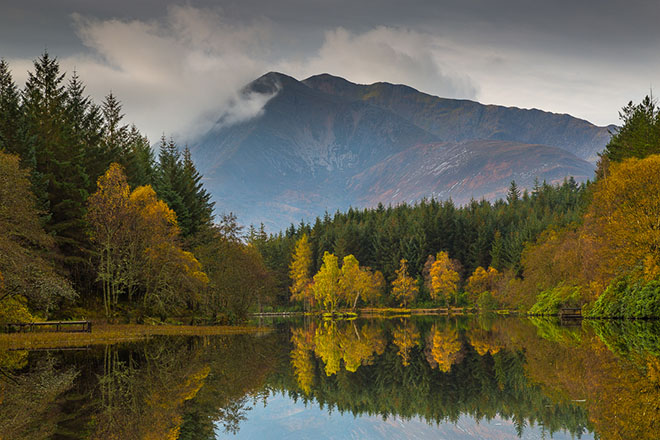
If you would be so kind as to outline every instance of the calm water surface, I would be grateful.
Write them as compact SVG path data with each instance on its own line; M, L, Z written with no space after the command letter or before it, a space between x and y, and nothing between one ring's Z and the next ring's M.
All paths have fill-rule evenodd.
M422 317L402 319L338 321L293 320L268 322L273 331L258 335L206 337L159 337L138 343L85 347L76 350L0 351L0 439L301 439L335 438L546 439L660 439L660 322L613 323L591 322L567 327L548 321L511 318L468 318Z

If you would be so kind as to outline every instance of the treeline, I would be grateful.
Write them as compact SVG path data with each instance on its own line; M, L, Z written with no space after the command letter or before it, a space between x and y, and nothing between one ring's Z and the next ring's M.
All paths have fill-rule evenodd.
M552 225L564 226L578 222L587 203L588 193L586 185L568 179L558 186L540 182L530 191L520 191L513 181L506 199L492 203L488 201L473 201L466 206L458 207L451 201L424 200L414 205L380 206L375 209L351 209L347 212L317 218L314 224L301 224L276 235L252 240L262 253L267 265L276 273L280 288L279 302L287 302L287 290L292 287L289 267L295 259L296 244L304 235L309 247L309 267L307 276L310 280L323 267L324 253L328 252L340 259L352 254L362 266L382 273L387 287L379 297L382 305L399 305L402 301L391 294L404 260L406 274L412 277L419 294L410 295L407 304L434 303L466 304L470 297L463 287L470 276L492 268L516 277L522 272L521 257L526 243L532 242L546 229ZM431 270L440 253L449 260L436 263L438 281L451 270L459 277L454 288L432 287ZM443 264L447 270L439 270Z
M282 292L290 291L292 300L314 301L322 308L324 298L315 287L317 279L341 269L328 271L328 263L351 255L368 272L383 273L386 288L364 299L360 304L433 306L442 305L477 305L483 308L503 307L521 309L534 314L556 314L562 306L581 307L592 316L625 317L660 317L660 198L660 113L655 102L648 97L638 104L629 103L621 112L622 126L613 136L601 156L593 183L578 185L572 178L559 185L536 184L530 192L521 192L513 181L506 198L495 202L475 201L458 208L450 201L423 200L417 204L349 211L319 218L312 224L293 225L284 232L265 239L254 240L269 267L275 271ZM301 264L298 248L303 241L309 248L305 271L292 269ZM340 302L350 296L337 275L334 282L334 291ZM280 301L286 302L286 293L281 293ZM351 307L345 300L342 306Z
M225 216L218 224L214 223L212 203L186 146L182 152L174 142L163 137L156 157L147 138L133 125L125 124L120 101L110 92L100 105L85 94L85 85L75 72L67 78L56 59L45 53L37 59L22 91L13 81L8 63L0 61L0 253L0 272L4 281L0 286L0 319L33 319L35 314L43 318L56 314L84 314L92 310L103 310L106 317L114 319L120 316L140 320L150 315L161 319L192 314L203 319L225 320L243 318L252 304L258 299L251 289L256 286L269 286L267 272L254 248L236 239L241 232L233 216ZM227 293L222 278L232 276L239 289ZM265 295L265 289L258 288L259 295ZM76 305L88 310L75 310Z

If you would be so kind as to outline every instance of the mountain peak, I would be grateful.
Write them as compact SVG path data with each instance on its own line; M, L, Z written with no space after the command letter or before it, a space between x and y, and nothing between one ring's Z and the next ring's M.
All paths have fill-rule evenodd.
M247 85L243 90L249 92L254 92L262 94L271 94L276 92L281 89L289 87L300 87L300 81L288 75L279 72L271 71L261 76Z

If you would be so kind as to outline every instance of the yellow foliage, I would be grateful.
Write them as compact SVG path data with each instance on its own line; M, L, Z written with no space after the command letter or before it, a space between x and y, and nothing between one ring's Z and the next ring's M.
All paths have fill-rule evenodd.
M366 268L361 268L356 258L352 255L344 256L339 284L342 295L347 301L352 302L352 309L356 307L358 299L361 297L365 303L375 301L380 294L384 284L384 280L380 271L373 274Z
M415 299L419 291L419 287L417 281L408 275L407 266L407 260L403 258L400 262L400 268L396 272L397 277L392 283L392 294L400 303L400 305L404 307Z
M502 347L500 342L495 337L493 333L480 329L472 329L469 334L470 343L480 356L483 356L489 353L493 355L500 351Z
M472 301L476 301L480 294L486 292L493 292L495 289L500 278L500 273L494 267L489 267L487 270L480 266L475 269L472 275L468 278L465 290L471 297Z
M296 243L290 267L289 275L292 281L292 285L290 289L292 301L299 300L303 301L312 298L310 271L311 273L312 254L307 235L305 233Z
M407 367L410 363L410 350L415 346L419 346L420 335L416 326L411 322L406 322L398 325L393 331L393 342L399 349L397 354L402 358L402 364Z
M339 302L342 298L342 293L339 284L341 272L338 266L338 260L336 256L326 251L323 257L323 264L319 271L313 278L314 282L312 288L316 301L323 304L327 311L334 312Z
M340 343L335 322L324 322L323 326L316 329L314 339L315 351L316 355L320 357L324 363L326 375L329 376L338 372L340 368L340 362L342 357Z
M660 262L660 188L660 155L652 155L642 159L631 158L619 163L611 163L607 177L598 181L596 185L588 217L593 223L592 233L603 241L604 247L600 256L606 263L606 269L611 277L633 269L642 263L647 277L657 276Z
M438 367L441 372L449 372L452 366L458 359L460 351L462 346L455 329L446 328L441 331L435 324L428 337L428 343L430 347L431 359L427 358L432 368Z
M294 348L291 352L291 361L298 384L302 391L308 395L311 391L311 387L313 383L314 375L314 366L312 356L313 345L311 332L306 332L302 327L297 329L292 329L292 335L291 339Z
M437 254L436 259L431 266L430 270L431 286L431 292L430 292L432 299L436 300L440 297L442 297L449 303L452 296L456 293L460 279L458 272L453 269L451 261L447 252L442 251Z

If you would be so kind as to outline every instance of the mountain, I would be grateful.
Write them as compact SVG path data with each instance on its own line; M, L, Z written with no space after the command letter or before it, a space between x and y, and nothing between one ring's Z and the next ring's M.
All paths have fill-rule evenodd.
M338 77L319 75L300 81L284 74L271 72L248 84L241 93L247 97L257 94L272 96L257 117L230 125L224 117L208 132L191 145L193 155L220 212L235 212L243 224L264 222L271 231L320 215L325 211L417 200L425 196L450 197L462 204L472 197L493 199L502 196L513 179L523 188L531 188L535 178L555 183L571 175L581 182L592 175L594 159L610 137L607 129L570 116L531 110L484 105L471 101L444 99L421 93L407 86L379 83L368 86L354 84Z
M597 154L606 145L615 126L598 127L586 121L564 114L556 114L535 109L524 109L491 105L485 105L472 101L440 98L420 92L408 86L385 83L377 83L370 85L358 85L341 78L326 74L309 77L303 83L313 89L353 101L361 101L392 112L445 141L453 141L458 142L475 139L505 140L531 144L537 144L560 147L594 164L598 158Z

